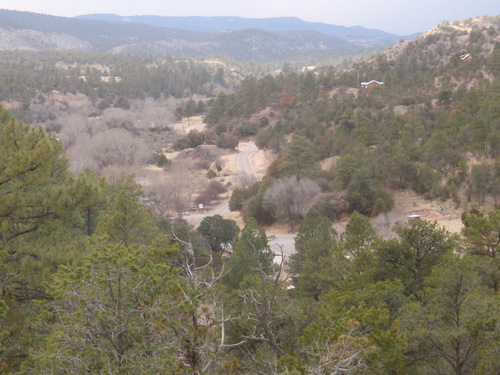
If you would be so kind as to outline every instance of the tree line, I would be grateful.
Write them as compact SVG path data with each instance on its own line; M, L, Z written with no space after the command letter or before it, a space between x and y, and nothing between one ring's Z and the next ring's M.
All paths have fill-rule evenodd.
M408 188L428 199L452 200L458 206L484 208L487 201L497 206L500 190L499 147L498 68L500 48L498 44L489 51L482 47L488 37L498 35L498 28L492 27L477 30L469 36L467 48L477 52L469 63L459 59L461 46L454 42L460 36L437 33L431 44L427 37L408 43L401 53L390 58L382 54L364 62L355 63L352 69L341 71L330 68L321 69L314 73L270 75L258 80L252 77L245 79L233 95L221 94L214 100L206 116L208 127L217 134L227 134L237 137L255 136L258 147L275 151L277 159L268 170L269 177L280 179L292 176L312 178L320 185L327 201L337 207L337 212L358 212L373 216L389 210L393 206L392 191ZM385 84L370 91L359 88L359 80L382 77ZM240 209L247 214L252 201L260 198L253 192ZM442 40L446 49L437 54L435 42ZM434 59L434 65L426 59Z
M496 355L499 348L497 243L500 233L500 212L465 214L463 236L453 235L432 222L417 220L395 225L393 239L378 238L366 216L353 212L344 233L338 235L332 228L330 219L311 208L299 226L295 242L296 252L288 259L271 251L266 233L256 220L250 217L241 231L234 221L217 216L205 218L197 229L155 217L141 202L142 190L128 175L111 184L89 172L76 176L70 175L60 142L40 129L21 124L2 109L0 113L2 156L0 175L0 221L2 298L0 304L0 366L2 373L44 374L83 373L161 373L196 374L224 373L243 374L268 373L293 374L322 373L365 374L447 373L460 374L491 374L499 371Z
M27 110L31 100L41 93L45 94L55 90L65 93L82 93L87 95L95 104L123 97L130 100L148 97L158 98L172 96L178 98L189 97L195 94L210 95L217 84L225 85L223 68L217 75L217 69L194 59L177 60L172 57L146 57L115 54L98 54L87 52L55 52L1 51L0 100L20 100Z

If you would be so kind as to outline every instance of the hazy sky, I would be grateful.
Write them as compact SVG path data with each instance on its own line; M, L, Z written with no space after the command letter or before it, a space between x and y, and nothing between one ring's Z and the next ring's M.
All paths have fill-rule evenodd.
M0 0L0 8L6 9L28 11L66 17L92 13L112 13L124 16L137 15L192 16L238 16L250 18L293 16L309 21L348 26L360 25L369 28L374 28L403 35L426 30L446 20L451 21L484 15L494 16L500 14L500 1L496 0L254 0L250 1L230 0L140 0L86 0L82 1L58 0Z

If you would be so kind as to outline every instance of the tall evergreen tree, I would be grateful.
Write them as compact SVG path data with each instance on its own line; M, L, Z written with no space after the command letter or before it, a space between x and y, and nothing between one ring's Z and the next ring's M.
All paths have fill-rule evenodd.
M457 236L438 226L437 222L431 222L424 220L413 220L405 224L395 224L394 230L400 239L381 240L374 245L377 262L378 272L375 277L379 280L401 280L406 288L406 293L419 297L424 285L424 280L430 273L433 267L439 263L446 254L450 254L457 248L458 242Z
M500 258L499 254L500 248L500 210L489 212L487 217L479 215L467 215L465 219L465 225L463 232L465 239L466 251L474 257L478 258L478 262L482 263L482 271L486 276L489 283L497 294L500 288Z
M278 174L282 177L296 176L298 177L313 176L317 170L316 159L314 152L314 148L311 142L306 137L299 135L295 135L285 149L282 156L278 162Z
M480 277L474 270L475 264L468 259L449 254L440 264L433 268L432 272L425 281L425 291L423 301L406 305L402 320L402 324L408 336L409 342L410 363L415 363L415 367L427 374L493 374L499 371L498 361L491 361L490 353L498 352L498 317L500 305L492 290L481 284Z
M272 270L273 258L273 254L268 244L268 240L264 229L259 225L255 219L250 218L242 231L240 237L235 243L234 250L227 265L228 272L225 278L225 284L234 289L238 288L245 275L250 275L262 271L269 274Z
M46 222L59 218L73 208L67 206L68 199L66 183L69 177L67 160L63 156L64 151L61 143L52 135L46 134L42 128L34 128L23 124L10 117L6 111L0 105L0 241L5 243L19 236L35 231Z
M108 211L104 212L100 215L95 234L108 236L113 241L123 243L126 247L135 244L146 244L151 245L158 233L158 228L151 215L136 197L132 196L129 191L123 191L117 195L112 207Z

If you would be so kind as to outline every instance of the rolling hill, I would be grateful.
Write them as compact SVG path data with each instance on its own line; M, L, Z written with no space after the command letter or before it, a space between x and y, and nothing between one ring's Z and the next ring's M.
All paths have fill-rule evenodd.
M98 52L128 53L146 55L150 54L192 57L223 55L236 60L262 62L292 60L306 55L313 60L330 59L362 53L368 49L385 46L395 43L401 37L375 30L370 30L359 27L351 28L321 24L308 23L294 18L282 18L262 20L238 19L239 28L229 29L229 25L235 18L211 18L205 19L190 17L183 19L176 19L165 17L139 17L126 20L119 16L108 15L73 18L58 17L27 12L0 10L0 33L2 37L1 50L25 49L30 50L72 50L76 49Z

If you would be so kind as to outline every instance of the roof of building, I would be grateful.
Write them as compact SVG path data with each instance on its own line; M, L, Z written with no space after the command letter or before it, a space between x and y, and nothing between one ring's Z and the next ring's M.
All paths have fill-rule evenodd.
M372 80L368 82L361 82L362 87L363 86L367 86L371 84L375 84L382 85L384 84L384 82L376 81L377 80Z

